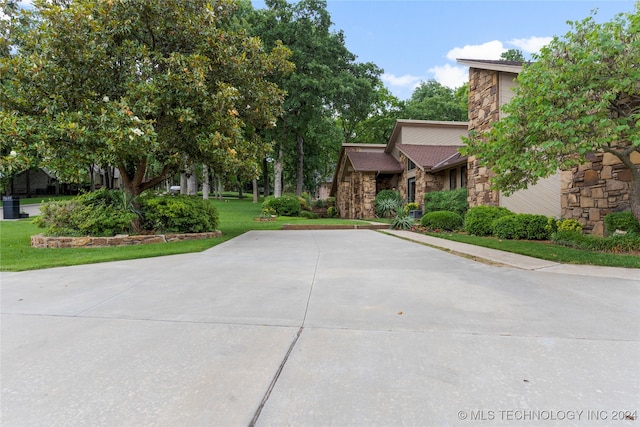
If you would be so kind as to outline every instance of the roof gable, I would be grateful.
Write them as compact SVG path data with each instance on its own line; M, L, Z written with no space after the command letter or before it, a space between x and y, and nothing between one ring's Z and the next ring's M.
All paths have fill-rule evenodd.
M396 147L412 161L423 170L428 171L442 164L449 159L453 160L459 154L458 150L461 146L429 145L396 144ZM466 161L466 157L460 155L452 165Z
M397 120L390 138L386 147L386 152L392 153L396 144L437 145L463 145L461 137L468 135L468 122L449 122L437 121L415 120L406 120L400 119Z

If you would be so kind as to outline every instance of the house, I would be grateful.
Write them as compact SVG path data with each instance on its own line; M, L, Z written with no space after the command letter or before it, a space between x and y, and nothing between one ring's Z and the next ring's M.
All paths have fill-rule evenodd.
M20 172L9 179L5 189L6 194L18 196L29 197L36 195L51 195L58 194L60 190L60 185L56 177L50 172L43 168L33 168L26 171Z
M584 230L596 235L604 235L604 216L612 212L629 209L629 198L631 186L631 173L618 158L608 153L591 153L586 164L564 171L560 171L525 190L519 191L508 197L490 188L491 171L479 165L477 159L473 156L468 159L468 200L470 206L486 205L503 206L517 213L536 213L559 218L575 218L582 224ZM469 130L481 134L489 129L493 123L503 117L502 106L511 100L514 95L513 89L517 84L515 79L522 69L521 62L464 59L457 59L459 63L469 67ZM635 163L640 165L640 156L636 156Z
M431 191L438 191L463 187L467 185L467 159L457 151L463 144L461 137L467 136L468 123L415 120L397 120L390 138L387 144L343 144L340 153L330 195L336 198L336 206L341 217L354 219L371 218L375 217L375 195L384 189L396 189L407 202L416 202L422 206L424 194Z

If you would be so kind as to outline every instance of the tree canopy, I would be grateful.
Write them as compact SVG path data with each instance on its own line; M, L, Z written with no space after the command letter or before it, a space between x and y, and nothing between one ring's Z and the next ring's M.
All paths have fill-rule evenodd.
M525 62L525 59L522 51L518 49L509 49L501 54L500 59L501 60L508 61Z
M578 22L570 22L571 30L563 37L557 37L534 57L534 62L525 66L517 79L518 84L514 98L502 109L509 115L495 124L491 130L482 135L470 135L464 154L477 156L481 163L492 169L497 174L493 181L495 187L508 193L524 188L561 169L565 170L585 162L588 153L603 152L616 156L632 173L630 206L635 216L640 219L640 165L631 158L640 154L640 26L640 3L636 3L635 12L619 15L609 22L596 23L593 16Z
M464 89L459 89L455 90L445 86L434 80L429 80L421 83L414 91L411 98L406 102L403 113L403 118L407 119L426 120L453 121L467 121L468 115L468 103ZM469 86L466 83L462 88Z
M0 160L0 172L9 174L22 158L36 159L70 180L85 164L117 165L123 179L126 191L135 196L159 183L169 172L179 170L187 163L196 162L223 168L253 168L257 173L259 161L270 146L259 139L258 129L275 126L285 94L273 81L275 76L292 72L293 66L287 59L291 51L276 42L268 53L258 38L249 36L234 19L237 4L229 0L204 1L156 0L115 1L75 0L56 2L35 0L33 11L23 11L21 15L32 17L26 32L10 27L9 34L16 53L0 57L0 75L4 76L0 90L0 139L3 148Z
M283 164L294 178L298 195L305 188L313 187L318 178L325 178L318 165L334 162L341 143L350 139L358 122L366 118L373 107L376 86L380 83L379 77L382 72L375 64L356 62L356 56L346 48L344 34L331 28L332 24L325 0L305 0L289 3L285 0L266 0L266 9L258 10L254 18L252 30L269 46L280 41L293 52L291 60L297 66L294 72L275 81L288 93L283 106L284 113L279 120L277 128L268 134L284 157ZM334 130L335 125L341 128L343 136L342 141ZM276 155L276 165L280 164L279 155ZM276 183L276 196L279 191Z

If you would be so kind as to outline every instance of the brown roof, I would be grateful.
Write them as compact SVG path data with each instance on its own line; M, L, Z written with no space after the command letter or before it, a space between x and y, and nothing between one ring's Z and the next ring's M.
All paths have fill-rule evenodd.
M366 152L348 152L347 155L356 172L357 171L367 171L386 172L390 173L403 171L403 169L399 162L391 155L386 153Z
M429 170L437 166L441 168L441 163L449 159L453 159L458 152L460 146L440 145L420 145L398 144L395 146L418 166L425 170ZM462 161L462 158L458 158L456 163Z
M455 154L441 161L432 167L431 172L435 172L453 167L462 164L466 164L467 160L467 156L464 156L457 151Z

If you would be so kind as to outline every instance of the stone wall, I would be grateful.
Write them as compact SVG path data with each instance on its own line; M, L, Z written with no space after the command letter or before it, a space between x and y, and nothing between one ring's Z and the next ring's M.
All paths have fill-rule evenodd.
M481 134L490 129L492 123L499 120L499 76L497 71L470 68L469 75L469 130ZM468 200L470 207L481 205L499 205L499 192L491 190L489 179L494 173L481 165L475 156L470 156L468 160L467 178Z
M604 217L609 213L630 209L629 200L631 188L631 171L616 157L609 153L589 155L588 162L570 170L561 172L561 200L562 218L576 218L583 226L583 230L596 235L604 235ZM640 164L640 155L634 155L631 160L636 164Z
M336 196L336 208L338 209L338 213L341 218L349 218L350 210L350 202L351 198L350 187L350 181L339 181Z
M561 214L563 218L575 218L582 224L585 231L597 235L604 235L604 218L608 213L629 209L629 198L631 187L631 172L613 155L605 153L591 155L587 163L567 171L561 172ZM495 71L471 68L469 74L469 130L481 134L489 129L492 123L500 119L499 85L499 73ZM490 178L494 176L493 172L485 167L481 167L475 157L471 156L468 160L468 199L470 207L481 205L500 205L499 192L490 190ZM640 165L640 155L636 155L633 162Z
M53 237L41 235L31 236L31 246L37 248L68 248L125 246L156 243L163 243L179 241L194 240L219 237L223 234L219 231L203 233L172 234L158 235L126 235L110 237Z
M340 216L355 219L371 218L375 217L375 207L376 185L375 172L355 172L351 174L351 179L349 191L350 197L349 215L346 216L342 214Z

